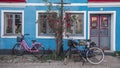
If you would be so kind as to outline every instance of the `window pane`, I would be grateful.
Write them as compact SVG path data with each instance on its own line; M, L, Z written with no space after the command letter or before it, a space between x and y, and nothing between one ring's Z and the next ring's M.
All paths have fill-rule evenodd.
M53 31L54 26L56 18L57 17L53 17L52 14L53 13L39 13L38 22L38 34L41 35L53 35L54 32ZM55 14L56 14L56 13L55 12ZM51 23L51 21L52 21L52 22Z
M71 35L75 36L76 35L83 36L84 30L84 23L83 19L84 17L83 13L68 13L70 14L66 13L66 19L67 17L66 22L66 27L67 25L66 32L69 33Z
M13 26L13 19L12 21L13 16L9 14L8 14L5 16L6 20L5 18L6 22L5 24L6 24L5 30L6 28L6 33L13 33L13 29L12 31L13 27L12 24Z
M40 33L42 34L46 34L47 32L46 33L47 28L46 30L47 26L47 22L46 19L47 15L43 14L43 16L41 13L40 18Z
M4 15L5 15L4 18L4 31L5 29L4 34L7 35L15 35L22 32L21 29L22 31L22 15L23 14L19 13L5 12Z
M22 24L21 19L21 15L17 15L16 13L15 18L15 32L16 34L21 33L21 29L23 28L21 28L22 26L21 22Z

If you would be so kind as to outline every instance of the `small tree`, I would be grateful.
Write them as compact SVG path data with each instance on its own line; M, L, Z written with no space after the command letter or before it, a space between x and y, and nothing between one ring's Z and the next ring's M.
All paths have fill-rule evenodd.
M71 24L70 22L72 21L72 20L69 13L66 13L64 20L63 17L63 10L64 12L63 7L64 7L63 4L63 0L61 0L61 1L60 5L62 6L58 7L58 9L60 12L58 17L57 13L53 12L51 12L52 10L52 3L50 2L47 1L49 0L43 0L46 4L48 8L47 12L45 13L47 13L47 17L43 18L43 20L45 20L49 22L49 25L53 32L56 40L56 46L57 44L56 51L57 56L62 56L63 52L63 34L64 26L63 28L64 22L66 22L65 25L65 27L69 28Z

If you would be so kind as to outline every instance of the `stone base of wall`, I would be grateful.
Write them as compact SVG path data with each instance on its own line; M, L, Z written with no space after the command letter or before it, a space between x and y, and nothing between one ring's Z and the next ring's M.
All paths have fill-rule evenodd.
M0 49L0 55L12 55L13 53L12 54L12 49Z

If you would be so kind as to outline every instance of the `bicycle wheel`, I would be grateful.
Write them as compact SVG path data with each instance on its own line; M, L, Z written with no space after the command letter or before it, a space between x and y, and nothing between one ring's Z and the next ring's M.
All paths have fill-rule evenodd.
M63 62L64 62L65 65L68 64L68 61L71 55L70 51L71 53L71 51L72 50L68 49L65 55L66 55Z
M36 48L40 51L36 52L34 52L33 55L38 58L39 58L43 57L45 52L44 47L39 46Z
M13 53L18 56L20 56L24 54L24 48L19 45L21 44L15 44L13 48Z
M102 51L103 50L97 47L93 47L89 49L86 54L86 58L90 63L95 64L99 64L103 61L104 57L104 52Z

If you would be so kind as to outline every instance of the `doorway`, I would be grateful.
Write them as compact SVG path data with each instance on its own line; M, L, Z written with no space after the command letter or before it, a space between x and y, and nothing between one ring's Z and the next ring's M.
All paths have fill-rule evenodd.
M111 40L111 14L90 14L90 39L96 43L97 47L107 50L110 50L111 46L110 44Z

